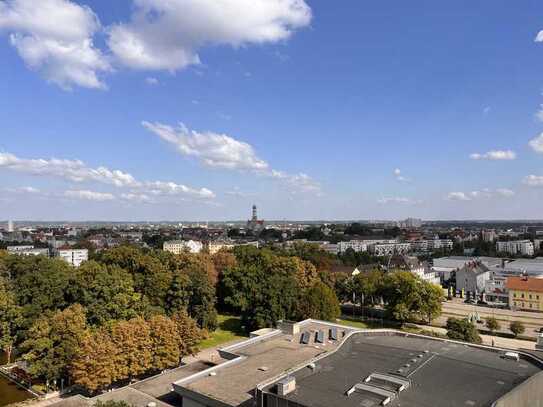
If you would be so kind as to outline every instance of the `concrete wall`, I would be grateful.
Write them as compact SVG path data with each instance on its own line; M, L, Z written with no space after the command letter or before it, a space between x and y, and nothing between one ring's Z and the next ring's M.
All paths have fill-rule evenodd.
M543 407L543 372L540 372L525 381L495 402L492 407Z

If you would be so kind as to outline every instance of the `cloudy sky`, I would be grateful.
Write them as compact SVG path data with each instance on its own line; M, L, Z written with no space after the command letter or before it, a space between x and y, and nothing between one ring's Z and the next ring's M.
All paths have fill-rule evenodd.
M539 0L512 2L508 0L455 1L325 0L2 0L0 10L0 218L47 220L219 220L248 218L251 204L258 204L263 219L400 219L411 215L428 219L543 219L543 6Z

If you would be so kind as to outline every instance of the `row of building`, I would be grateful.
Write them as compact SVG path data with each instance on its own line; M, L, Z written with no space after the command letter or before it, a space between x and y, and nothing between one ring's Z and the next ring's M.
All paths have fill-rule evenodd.
M221 250L230 250L236 246L245 245L249 245L259 247L259 241L244 242L222 241L217 241L203 242L195 240L173 240L171 241L164 242L163 246L163 250L177 255L188 252L189 253L199 253L205 250L211 255L215 254Z
M75 267L79 267L83 262L88 260L88 249L75 249L67 247L62 247L50 249L48 248L36 248L32 245L20 245L18 246L8 246L7 249L8 253L23 256L36 256L57 257L65 261Z

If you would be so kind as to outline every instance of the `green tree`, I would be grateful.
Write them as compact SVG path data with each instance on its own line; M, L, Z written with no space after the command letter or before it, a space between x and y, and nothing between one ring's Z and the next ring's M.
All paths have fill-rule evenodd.
M82 305L75 304L62 311L58 311L40 318L33 324L28 333L28 338L21 346L24 351L23 359L29 363L31 374L35 377L43 378L49 381L68 377L68 366L73 359L86 332L86 317Z
M17 338L17 333L23 322L23 318L22 309L16 302L15 296L9 288L6 280L0 276L0 348L6 355L7 359L7 363L11 363L11 358Z
M475 325L466 319L448 318L446 325L447 331L447 336L451 339L458 340L475 343L481 343L482 340L479 334Z
M341 312L339 302L335 293L335 292L322 282L316 281L313 286L304 290L298 303L298 315L300 319L305 319L309 318L328 321L335 321L339 316Z
M519 321L511 321L509 328L510 330L514 335L516 337L521 334L524 333L525 329L525 327L523 323Z
M499 322L494 317L490 317L486 319L486 326L492 335L495 333L493 332L500 330L500 327L501 329Z
M375 305L379 302L382 289L383 281L385 274L381 271L377 270L373 270L368 272L358 274L353 279L353 290L361 305Z
M444 299L443 289L440 286L424 281L423 280L422 285L420 292L421 298L421 313L429 324L436 318L440 316L442 311L442 303Z

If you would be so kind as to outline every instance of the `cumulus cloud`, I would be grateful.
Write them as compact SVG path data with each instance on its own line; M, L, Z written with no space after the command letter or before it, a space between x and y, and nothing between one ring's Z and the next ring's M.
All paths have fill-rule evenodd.
M543 30L541 31L540 31L537 35L535 39L535 42L543 42Z
M529 142L529 146L536 152L542 154L543 154L543 133L541 133L541 134L533 139Z
M505 198L513 197L516 193L512 190L507 188L499 188L494 190L487 188L480 190L476 190L468 192L452 192L447 195L446 199L453 201L469 201L477 199L486 198L504 197Z
M124 193L120 195L120 198L125 201L131 202L144 203L154 203L155 201L149 196L145 194L139 193Z
M471 199L466 193L462 192L450 192L447 196L446 200L457 201L470 201Z
M282 171L272 169L266 161L258 157L253 147L249 144L227 135L210 132L200 132L188 129L183 123L176 128L159 123L152 123L145 121L141 123L145 128L176 148L180 154L198 159L201 163L208 167L232 170L250 171L256 174L280 180L290 188L292 192L310 192L320 194L321 190L320 184L305 173L291 174Z
M8 153L0 153L0 169L6 169L23 173L41 176L51 176L60 178L75 182L96 182L122 188L129 188L136 189L141 193L146 193L146 191L158 191L157 194L166 193L173 195L185 195L194 197L207 199L216 197L213 192L206 188L197 189L172 182L156 181L138 181L131 174L118 170L111 170L105 167L92 168L87 166L84 162L77 160L55 159L23 159Z
M237 140L224 134L219 134L211 132L205 132L201 133L193 130L189 130L186 126L182 124L176 129L170 126L158 123L150 123L145 121L141 124L147 129L157 135L165 141L175 146L181 154L195 157L202 161L206 166L231 169L248 170L257 170L259 171L268 169L268 164L264 161L258 158L252 146L247 143Z
M414 200L410 198L404 197L386 197L378 200L377 202L381 204L389 204L393 203L398 204L419 204L423 202L420 200Z
M397 167L394 171L394 175L397 181L402 182L408 182L411 180L402 175L402 171L398 168Z
M102 89L106 87L99 75L104 72L110 71L111 67L107 59L99 49L94 46L93 37L101 28L98 18L89 7L80 5L69 0L7 0L0 3L0 30L9 33L10 42L15 48L28 67L39 72L48 81L54 83L67 90L75 86Z
M7 188L6 191L11 192L29 194L39 194L41 191L39 189L29 186L22 186L24 187L11 188Z
M110 193L104 193L87 190L69 190L64 192L64 196L71 199L84 200L100 202L109 201L115 200L115 196Z
M151 86L155 86L159 84L159 82L157 78L151 77L147 77L145 80L146 84L150 85Z
M486 153L474 153L470 155L470 158L474 160L512 160L516 159L516 152L509 150L492 150Z
M528 175L523 179L523 183L526 185L537 187L543 186L543 176L533 175Z
M308 26L311 20L311 10L304 0L204 0L134 0L134 10L129 23L122 23L110 27L108 44L113 53L121 63L131 68L137 69L174 71L201 62L197 50L206 45L227 45L238 47L249 44L257 44L272 43L289 38L295 30Z

